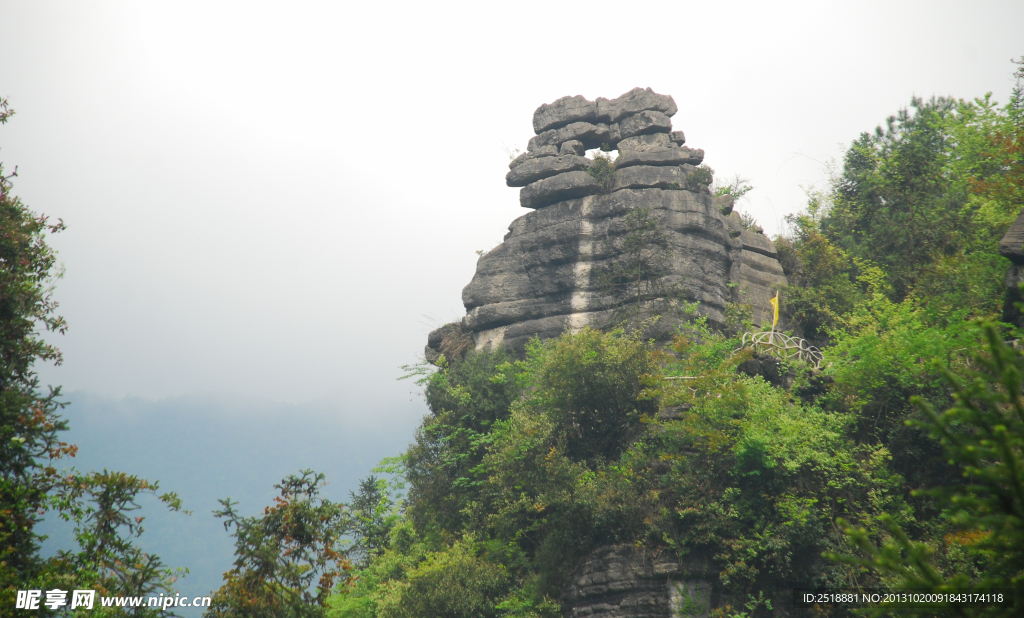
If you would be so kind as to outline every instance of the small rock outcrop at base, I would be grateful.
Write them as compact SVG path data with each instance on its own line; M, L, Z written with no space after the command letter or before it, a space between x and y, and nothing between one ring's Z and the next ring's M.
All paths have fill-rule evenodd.
M531 211L512 222L502 244L480 257L475 275L462 294L467 314L457 326L477 350L503 344L519 355L532 337L548 338L587 327L606 328L617 324L634 304L636 313L691 303L714 325L723 325L728 303L749 304L756 324L768 319L768 300L786 281L772 242L762 234L744 229L738 216L730 214L732 204L712 196L710 171L703 166L705 151L686 147L684 133L671 127L677 107L672 97L638 87L614 99L588 100L581 96L565 97L539 107L533 117L534 136L526 152L511 161L505 183L520 190L520 204ZM607 282L623 256L625 239L630 235L630 212L647 211L666 241L656 286L646 286L644 295L618 295ZM438 358L443 334L435 331L428 342L427 358ZM660 334L670 333L674 326L670 315L659 321ZM617 158L598 161L600 151L617 152Z
M677 559L666 554L651 554L626 545L599 547L580 561L565 587L561 596L562 613L565 618L707 618L712 601L712 586L700 564L683 564Z
M1021 293L1020 286L1024 281L1024 211L1023 209L998 244L999 253L1010 260L1012 264L1005 277L1005 291L1002 321L1024 328L1024 316L1017 305L1024 302L1024 297Z

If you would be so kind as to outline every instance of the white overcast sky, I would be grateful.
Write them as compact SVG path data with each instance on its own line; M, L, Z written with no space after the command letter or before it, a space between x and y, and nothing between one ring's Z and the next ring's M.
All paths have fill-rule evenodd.
M410 385L394 381L402 364L417 361L430 329L464 315L459 294L475 272L476 251L498 245L510 222L522 214L516 190L503 186L508 160L502 146L525 148L535 107L565 95L614 97L637 85L674 96L680 110L673 121L721 175L743 174L756 188L745 205L771 233L804 202L801 186L823 182L823 165L862 131L871 130L915 95L993 96L1004 103L1012 86L1010 58L1024 55L1024 2L594 2L289 2L0 0L0 95L9 98L18 115L0 130L0 160L20 171L14 189L33 210L64 219L69 229L52 240L67 270L57 294L71 330L58 341L66 356L63 367L44 371L46 381L110 396L168 397L210 391L296 403L328 399L354 411L408 405Z

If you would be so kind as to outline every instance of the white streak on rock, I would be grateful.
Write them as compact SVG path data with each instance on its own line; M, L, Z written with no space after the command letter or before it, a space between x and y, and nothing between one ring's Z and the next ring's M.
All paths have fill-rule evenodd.
M568 319L568 326L571 333L576 333L583 329L589 322L587 311L588 307L588 295L593 256L593 225L589 219L593 196L582 199L578 252L578 260L574 266L574 290L571 297L571 305L572 311Z

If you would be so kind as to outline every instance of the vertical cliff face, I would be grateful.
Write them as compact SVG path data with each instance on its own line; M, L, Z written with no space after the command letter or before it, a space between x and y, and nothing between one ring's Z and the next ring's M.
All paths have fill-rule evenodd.
M738 230L741 249L738 255L733 254L732 267L729 280L734 283L732 301L751 306L754 323L759 325L773 318L769 300L780 287L788 283L780 263L773 243L762 233L741 229L738 216L732 215L727 219L733 230L732 235Z
M618 321L633 303L646 309L692 301L713 324L722 324L727 302L741 302L751 305L756 323L767 318L767 300L786 280L772 244L764 235L742 229L738 217L731 215L731 203L712 197L708 171L698 167L704 160L704 151L686 147L683 131L673 131L671 117L678 110L672 97L637 88L615 99L566 97L536 109L533 121L535 132L527 151L511 162L506 181L510 187L520 187L520 204L531 211L512 222L502 244L479 259L475 276L462 293L467 313L458 328L447 327L430 334L427 358L437 357L446 334L457 331L472 339L466 343L478 349L502 344L519 353L531 337L547 338L588 326L605 328ZM631 233L629 212L643 208L658 225L665 243L657 287L647 286L640 295L610 292L608 275L623 258L626 239ZM585 155L594 150L618 151L613 166ZM661 322L663 333L672 327L670 318Z

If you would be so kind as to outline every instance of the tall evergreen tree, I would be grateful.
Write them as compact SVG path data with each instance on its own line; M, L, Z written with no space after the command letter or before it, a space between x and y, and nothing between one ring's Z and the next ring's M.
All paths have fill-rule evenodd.
M388 536L396 522L395 503L387 488L387 481L372 474L360 481L358 492L350 492L351 501L349 505L353 516L352 526L353 546L348 553L357 567L365 567L374 558L382 554L387 545Z

